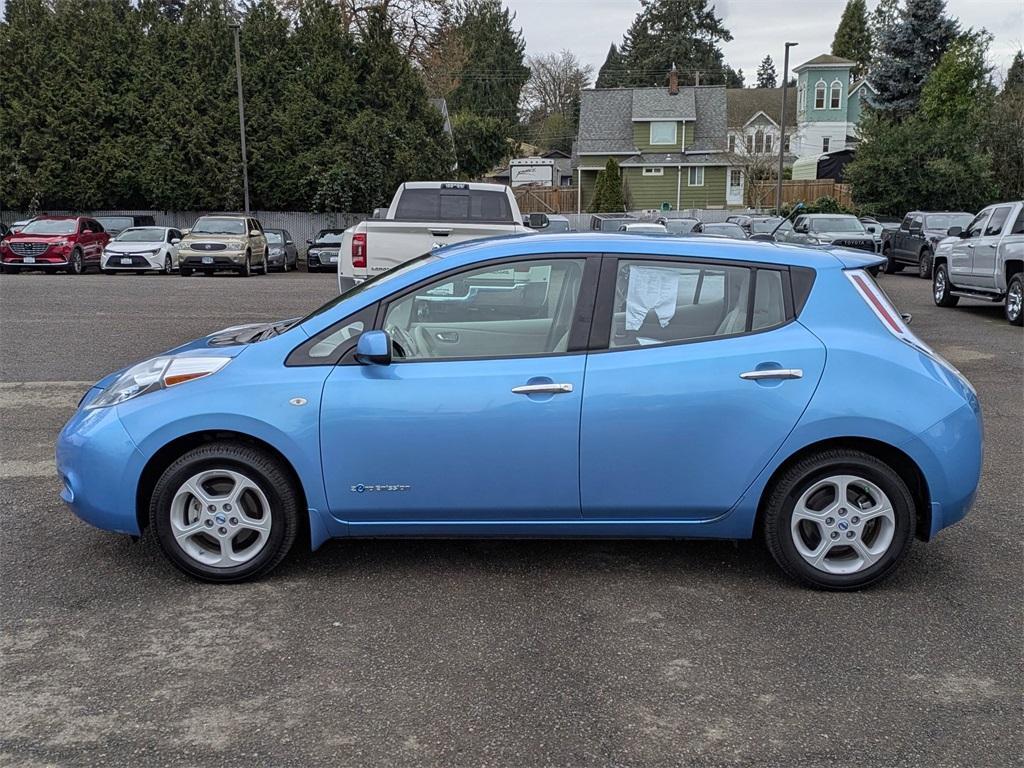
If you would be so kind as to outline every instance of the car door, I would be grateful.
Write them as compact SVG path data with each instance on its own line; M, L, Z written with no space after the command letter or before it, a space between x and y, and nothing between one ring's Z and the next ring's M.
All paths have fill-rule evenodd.
M910 227L913 220L912 214L907 214L902 221L899 228L893 236L893 257L898 260L905 258Z
M282 230L283 234L285 254L285 259L288 264L295 265L297 261L297 249L295 245L294 240L289 231L285 230Z
M973 263L978 242L984 231L992 210L987 207L975 216L959 239L954 242L951 248L949 271L951 280L954 285L971 286L977 284L973 271Z
M526 521L579 520L579 422L585 364L585 349L598 265L596 257L548 256L469 267L437 276L382 303L376 325L392 334L395 358L391 365L340 364L325 383L321 415L321 444L325 484L331 513L357 531L382 531L381 525L445 524L449 526L506 523L512 526Z
M168 251L171 257L173 268L177 268L179 257L179 249L178 245L182 239L182 235L180 231L175 229L167 229L166 240L168 246Z
M974 252L971 269L974 286L988 290L997 290L996 277L996 270L998 247L1007 220L1013 209L1013 205L999 205L994 207L982 233L975 243Z
M606 351L589 354L581 424L580 466L582 514L585 519L657 520L704 520L720 516L733 507L793 429L817 386L825 361L824 345L793 318L789 270L766 265L753 270L745 266L636 257L603 267L591 346L604 346Z
M80 232L80 236L83 242L83 261L86 263L98 262L101 256L102 246L101 237L99 233L103 231L101 225L97 222L87 219L81 221Z

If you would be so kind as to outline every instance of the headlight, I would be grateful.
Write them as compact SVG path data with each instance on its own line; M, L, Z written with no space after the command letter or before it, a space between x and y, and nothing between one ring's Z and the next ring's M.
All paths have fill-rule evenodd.
M279 247L271 247L268 252L272 255L278 255L282 253L283 249Z
M157 357L134 366L128 370L105 389L85 408L93 409L115 405L144 394L210 375L220 370L232 359L228 357L182 356L180 357Z

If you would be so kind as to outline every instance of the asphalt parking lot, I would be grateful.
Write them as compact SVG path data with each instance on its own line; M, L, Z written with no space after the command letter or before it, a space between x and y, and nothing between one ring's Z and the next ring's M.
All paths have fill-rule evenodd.
M0 567L2 676L0 762L10 765L534 766L675 765L716 766L1019 766L1024 643L1021 526L1022 507L1024 336L1003 320L1000 306L964 301L959 309L935 309L925 280L900 274L880 279L901 310L914 313L913 329L968 375L979 391L986 419L985 470L979 499L971 516L927 545L917 543L897 576L876 588L852 595L807 591L786 580L759 544L722 542L332 541L315 554L297 552L263 582L232 586L203 585L186 579L165 562L154 544L100 532L75 519L60 503L52 459L55 436L89 383L116 368L230 324L299 315L336 293L333 276L296 273L249 278L26 275L0 277Z

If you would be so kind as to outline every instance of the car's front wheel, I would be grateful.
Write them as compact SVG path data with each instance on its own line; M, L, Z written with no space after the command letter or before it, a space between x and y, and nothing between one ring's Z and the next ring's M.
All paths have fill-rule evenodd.
M84 273L84 268L82 252L76 248L72 253L68 270L68 274L81 275Z
M150 521L163 551L176 567L195 578L216 582L238 582L266 574L283 559L293 544L298 526L298 505L296 492L285 469L277 459L261 450L240 443L219 442L201 446L187 452L168 467L157 482L150 502Z
M1024 278L1020 272L1012 277L1008 285L1005 306L1005 314L1007 321L1013 325L1019 326L1024 325L1024 292Z
M957 305L959 301L959 297L952 294L952 286L949 279L948 268L945 262L936 265L933 271L933 300L936 306L945 307L953 307Z
M172 259L170 255L166 255L165 258L163 268L163 274L167 275L171 275L173 271L173 264Z
M764 507L764 531L768 547L776 561L787 574L805 584L823 589L848 590L865 587L889 575L906 555L912 542L916 518L914 500L905 482L892 468L872 455L856 450L827 450L799 461L782 475L769 490Z
M893 274L899 271L903 268L897 264L893 256L891 247L884 247L882 253L882 255L886 260L882 267L882 271L886 274Z
M251 254L246 251L244 264L242 268L240 269L239 274L244 277L250 277L252 274Z

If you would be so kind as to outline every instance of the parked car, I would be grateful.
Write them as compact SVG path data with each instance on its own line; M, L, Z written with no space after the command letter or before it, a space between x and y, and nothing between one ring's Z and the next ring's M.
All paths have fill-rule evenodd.
M531 220L545 222L542 226L535 228L539 231L548 234L575 231L572 226L569 219L565 215L536 213L532 213L523 216L523 224L528 227L534 229Z
M973 217L971 213L959 212L941 212L913 211L906 215L897 229L886 230L882 236L881 253L887 260L883 270L889 274L901 271L905 265L916 266L919 277L930 278L932 273L933 257L937 244L947 237L947 231L952 227L967 228Z
M748 234L742 227L737 224L728 222L722 223L704 223L703 228L703 234L715 234L724 236L735 239L747 239Z
M859 220L864 227L865 231L872 235L874 242L876 253L880 253L882 244L883 234L885 228L883 224L872 217L859 217Z
M402 264L418 255L453 243L501 235L535 233L535 229L523 226L522 216L511 188L500 184L449 182L405 182L395 193L385 219L373 219L361 222L345 231L340 251L338 275L339 291L344 292L367 278Z
M155 226L155 218L151 215L98 215L93 217L97 221L102 225L105 231L113 237L126 229L136 227L150 227Z
M792 229L779 229L774 238L779 241L799 244L826 245L875 252L874 240L856 216L844 214L800 214L793 221Z
M179 245L179 274L185 278L196 272L211 274L217 271L232 271L244 276L250 276L256 270L267 275L269 260L269 246L260 224L255 218L242 215L217 215L201 216L190 230L183 233L184 237Z
M0 240L5 239L9 233L10 235L10 229L4 224L0 222Z
M268 243L268 263L270 268L286 272L297 267L298 252L293 238L289 231L284 229L265 229L264 233Z
M345 229L325 229L319 231L313 240L307 240L308 247L307 252L307 271L312 272L329 271L337 274L340 250L344 237Z
M667 234L668 230L665 225L659 223L649 222L629 222L620 225L618 232L623 232L645 234Z
M988 206L973 218L964 229L954 225L946 233L950 236L937 244L934 258L933 297L935 304L941 307L953 307L964 297L1004 303L1006 319L1013 325L1022 326L1022 302L1024 298L1024 202L1016 201Z
M749 227L747 231L748 237L755 234L769 234L775 231L779 224L783 222L783 218L779 216L754 216L750 218ZM779 233L785 229L790 228L788 221L779 229Z
M104 250L101 267L104 273L111 274L122 271L140 272L155 271L170 274L179 267L179 244L182 239L182 233L173 227L133 227L122 231L113 239L108 242Z
M201 580L231 582L263 575L279 563L303 531L314 549L332 536L763 538L785 572L808 585L841 590L864 587L893 572L916 536L927 540L965 516L974 501L980 476L982 432L978 400L970 382L914 335L863 268L878 258L845 249L808 249L708 238L654 238L592 233L493 239L430 252L365 282L302 319L227 329L107 376L90 389L58 438L56 457L63 498L80 518L101 528L139 537L147 527L175 566Z
M624 223L641 220L632 214L622 213L609 213L607 214L592 214L590 220L590 231L614 232L619 231L619 227Z
M91 266L99 267L103 250L110 237L98 222L88 217L80 216L41 216L32 220L21 229L0 242L0 261L4 272L15 273L23 268L64 271L70 274L82 274Z
M676 218L662 217L657 219L657 222L665 226L668 232L672 234L681 234L698 233L703 230L703 225L701 221L695 218Z

